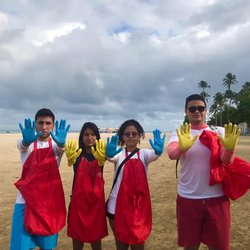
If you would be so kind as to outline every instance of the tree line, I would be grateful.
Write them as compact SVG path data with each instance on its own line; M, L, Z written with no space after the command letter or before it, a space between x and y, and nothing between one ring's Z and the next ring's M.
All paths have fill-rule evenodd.
M235 93L232 89L232 86L238 84L238 82L235 75L231 73L227 73L223 79L222 82L225 88L225 92L218 92L211 98L213 98L211 107L209 109L209 118L208 125L223 126L227 123L230 122L237 124L243 122L247 122L248 131L250 131L250 82L245 82L240 91ZM210 96L207 90L212 87L206 82L202 80L198 83L198 87L202 89L202 92L200 93L205 99L208 103L208 99Z

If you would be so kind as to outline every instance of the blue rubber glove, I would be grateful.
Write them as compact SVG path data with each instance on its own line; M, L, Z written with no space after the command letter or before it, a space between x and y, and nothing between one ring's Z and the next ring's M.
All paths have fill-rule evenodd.
M156 128L153 132L154 142L150 139L149 140L151 146L155 152L155 154L160 155L162 154L164 148L165 136L166 136L165 133L162 139L160 135L161 133L161 131L157 129Z
M50 131L50 133L53 139L59 147L64 147L65 143L66 143L66 139L68 131L69 131L70 125L67 126L67 128L65 128L66 126L66 120L60 120L60 123L58 127L58 122L57 120L55 124L56 126L56 131L55 135L53 131Z
M117 154L122 151L123 148L118 148L117 150L118 142L118 137L119 136L115 135L111 137L111 141L108 136L107 140L106 151L106 155L108 158L112 158Z
M28 146L32 143L37 140L42 133L40 130L38 133L36 133L35 128L35 121L31 122L31 120L32 119L26 118L24 122L24 129L21 123L19 123L19 127L22 133L23 138L22 143L24 146Z

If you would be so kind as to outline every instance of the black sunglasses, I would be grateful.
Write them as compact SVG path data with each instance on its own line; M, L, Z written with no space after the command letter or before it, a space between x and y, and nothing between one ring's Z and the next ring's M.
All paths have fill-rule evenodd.
M201 113L202 111L203 113L206 107L204 106L191 106L187 108L191 114L192 113L193 113L197 110Z

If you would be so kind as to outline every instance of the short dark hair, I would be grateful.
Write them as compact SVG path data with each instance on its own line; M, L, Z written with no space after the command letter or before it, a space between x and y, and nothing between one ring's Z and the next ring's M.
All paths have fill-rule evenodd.
M41 108L43 109L38 110L35 116L35 120L36 122L38 117L43 117L48 116L52 118L54 124L55 119L55 115L54 114L51 110L46 108Z
M193 100L200 100L204 102L206 108L206 103L204 97L198 94L193 94L191 95L186 98L185 107L186 109L187 107L189 102Z
M119 145L123 146L124 144L123 136L125 131L128 126L134 126L141 137L142 135L143 139L145 137L145 133L143 128L142 127L139 122L133 119L129 119L131 120L127 120L123 123L122 124L119 129L117 133L117 134L119 138Z

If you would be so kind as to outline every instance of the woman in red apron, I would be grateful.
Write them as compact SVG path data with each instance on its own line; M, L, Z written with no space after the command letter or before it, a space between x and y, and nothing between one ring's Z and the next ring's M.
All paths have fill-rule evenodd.
M74 164L74 176L71 200L68 213L68 220L67 235L72 238L73 250L82 250L84 246L84 242L90 243L93 250L101 250L101 239L108 234L107 229L105 206L105 204L103 170L103 165L105 161L105 151L101 154L103 155L102 159L95 159L96 154L100 154L99 147L95 150L94 148L98 139L98 146L100 142L100 136L97 126L93 123L87 121L82 128L79 137L79 149L77 153L72 142L68 143L68 148L66 148L66 154L68 158L68 164L70 165ZM73 154L67 153L71 150ZM101 146L105 148L104 145Z
M124 149L117 149L118 140L118 136L112 136L110 143L108 138L106 155L109 160L110 161L115 163L115 177L109 199L107 203L107 215L109 219L111 227L114 233L116 241L116 250L126 250L130 247L134 250L144 250L144 243L151 233L152 225L152 214L150 194L147 177L147 169L149 163L158 159L162 152L164 147L165 135L161 139L159 130L154 130L154 143L150 139L150 143L153 149L138 149L137 146L140 142L140 138L144 138L144 131L140 124L134 120L126 120L121 126L118 132L119 139L119 143L121 146L125 145Z

